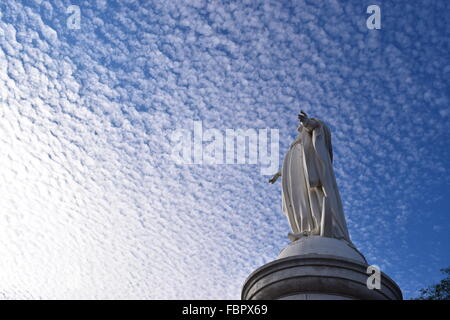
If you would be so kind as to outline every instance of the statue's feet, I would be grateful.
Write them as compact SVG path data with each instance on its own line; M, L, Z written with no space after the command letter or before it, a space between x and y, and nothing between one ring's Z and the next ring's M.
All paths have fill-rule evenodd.
M294 242L298 240L303 237L306 237L310 235L310 233L306 231L299 233L288 233L288 239L292 242Z
M300 235L298 234L288 233L288 239L292 242L294 242L300 238Z

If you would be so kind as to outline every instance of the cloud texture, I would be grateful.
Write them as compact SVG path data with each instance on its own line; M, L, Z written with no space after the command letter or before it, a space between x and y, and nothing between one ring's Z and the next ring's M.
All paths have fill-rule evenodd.
M0 4L0 262L0 298L238 299L244 278L257 267L274 259L287 242L288 225L281 212L280 185L269 185L257 165L176 165L171 159L170 133L177 128L192 130L193 121L202 121L204 127L220 129L273 128L280 129L280 160L295 135L299 108L325 121L332 127L336 174L352 239L372 264L376 264L400 284L407 298L439 277L438 269L449 265L449 185L450 181L449 30L449 1L382 1L382 30L366 29L366 9L373 1L96 1L34 1L5 1ZM68 29L66 8L73 3L81 8L81 30Z

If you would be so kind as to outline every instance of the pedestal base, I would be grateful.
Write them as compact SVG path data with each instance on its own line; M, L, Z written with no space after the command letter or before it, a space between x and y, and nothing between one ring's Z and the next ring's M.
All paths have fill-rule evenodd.
M242 300L269 300L278 299L283 300L287 299L304 300L348 300L361 299L376 300L402 300L402 294L398 286L385 274L381 272L381 289L371 289L367 288L367 279L371 275L367 273L368 265L363 255L349 243L343 240L313 236L302 238L291 244L280 253L278 259L263 266L254 271L245 282L242 292Z

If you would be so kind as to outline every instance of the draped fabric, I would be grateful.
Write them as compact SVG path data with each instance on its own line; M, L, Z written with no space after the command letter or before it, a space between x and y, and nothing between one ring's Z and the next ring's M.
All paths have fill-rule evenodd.
M295 235L307 234L344 239L350 241L340 196L332 164L333 160L330 129L321 121L313 118L299 128L299 135L292 144L283 161L282 174L282 195L283 212L287 217L292 230Z

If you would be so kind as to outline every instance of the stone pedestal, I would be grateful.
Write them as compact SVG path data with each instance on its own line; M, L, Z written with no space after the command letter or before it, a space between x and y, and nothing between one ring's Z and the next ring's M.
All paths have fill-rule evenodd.
M367 279L371 275L367 273L368 265L363 255L353 246L344 240L314 236L307 236L297 240L281 251L277 259L255 270L247 279L242 290L242 300L358 300L362 299L375 300L402 300L402 293L396 283L385 274L381 272L381 289L371 289L367 288Z

